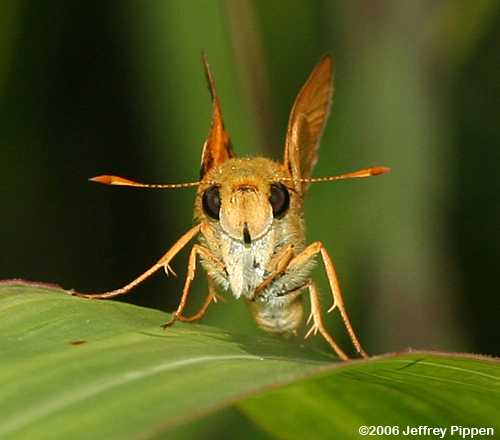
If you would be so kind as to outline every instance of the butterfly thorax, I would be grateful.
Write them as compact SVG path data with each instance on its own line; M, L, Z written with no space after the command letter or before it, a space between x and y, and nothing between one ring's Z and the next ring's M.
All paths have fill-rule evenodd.
M271 275L272 271L270 264L275 256L294 238L281 234L282 241L276 240L281 228L272 229L264 236L248 245L237 240L231 238L222 233L217 247L211 246L214 240L207 240L202 236L201 241L204 246L208 246L215 255L219 255L224 265L224 270L207 259L203 259L202 263L208 274L223 290L230 291L234 297L244 299L258 325L266 331L284 335L295 334L297 329L302 325L304 312L302 299L299 295L307 283L312 268L313 262L297 267L292 271L286 271L276 278L263 289L256 293L256 289Z

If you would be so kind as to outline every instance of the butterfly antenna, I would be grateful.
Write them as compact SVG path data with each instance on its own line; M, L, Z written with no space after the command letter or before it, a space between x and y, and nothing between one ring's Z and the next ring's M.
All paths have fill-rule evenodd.
M381 175L389 172L391 168L385 167L371 167L356 171L334 176L330 176L315 178L305 178L297 179L301 182L306 183L315 183L328 182L340 180L354 179L361 178L365 178L373 176ZM293 181L293 178L284 178L283 180L289 180Z
M199 185L200 181L192 182L169 184L147 184L130 180L122 177L110 175L101 175L88 179L91 181L107 185L125 186L134 187L157 189L165 189L186 188L195 187Z

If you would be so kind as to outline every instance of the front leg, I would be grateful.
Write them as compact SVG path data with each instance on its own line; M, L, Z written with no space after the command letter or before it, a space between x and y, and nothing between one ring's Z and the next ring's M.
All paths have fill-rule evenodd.
M310 298L311 312L308 322L312 319L313 321L311 328L305 335L304 339L308 338L312 333L315 334L319 331L322 336L342 360L348 360L349 358L339 346L328 332L323 322L319 297L315 283L311 279L308 285Z
M276 254L271 260L268 265L267 271L268 269L269 274L257 287L254 291L250 299L252 301L268 286L278 277L282 275L286 270L290 262L293 257L293 245L289 244Z
M160 269L164 268L167 276L169 272L173 272L169 265L170 262L180 250L186 246L190 240L191 240L199 233L202 223L192 228L179 238L177 242L149 269L135 279L123 287L115 290L102 293L92 294L86 294L70 291L69 294L80 297L91 299L110 299L120 295L126 294L131 290Z
M181 299L179 305L169 321L161 326L164 328L170 326L178 319L183 321L182 314L186 305L190 290L191 285L196 273L196 268L197 256L199 255L208 260L214 265L217 266L220 271L225 271L225 267L221 260L218 259L209 249L198 244L195 244L191 250L189 257L186 278ZM202 309L204 314L213 298L212 292L209 292L209 297L210 299Z
M213 302L215 303L218 301L215 283L211 277L207 275L208 289L208 293L204 303L198 311L194 314L188 317L181 315L177 315L177 319L183 322L193 322L202 319L208 309L209 305Z
M351 340L357 351L362 357L367 358L368 356L361 346L361 345L355 333L344 305L344 301L333 262L327 251L321 242L315 242L308 246L299 254L291 260L286 270L291 272L295 268L306 264L319 253L321 255L333 297L333 304L328 311L329 313L338 307L342 318Z

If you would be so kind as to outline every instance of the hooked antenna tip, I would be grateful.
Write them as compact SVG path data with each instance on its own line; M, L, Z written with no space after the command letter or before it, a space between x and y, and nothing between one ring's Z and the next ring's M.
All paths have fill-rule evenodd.
M111 176L105 175L100 175L102 176L97 176L87 179L90 181L91 181L104 184L111 184L112 181Z
M382 167L373 167L371 170L371 175L374 176L375 176L387 173L391 171L391 169L392 168L380 166Z
M88 179L91 181L103 184L110 185L129 185L133 183L133 182L127 179L121 178L116 176L108 175L99 175L101 176L96 176Z

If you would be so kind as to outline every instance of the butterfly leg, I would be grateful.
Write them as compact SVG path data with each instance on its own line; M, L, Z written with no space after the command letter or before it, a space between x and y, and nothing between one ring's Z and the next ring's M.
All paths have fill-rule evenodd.
M367 353L363 350L354 330L349 317L345 308L344 301L333 262L324 245L320 242L314 242L308 246L299 254L292 259L289 264L287 270L290 270L297 266L303 265L317 254L321 255L323 263L329 283L333 299L333 304L327 312L332 312L335 308L338 308L350 338L357 351L362 357L366 358L368 357Z
M168 276L169 272L174 273L169 264L170 262L180 250L186 246L188 242L194 238L199 233L201 225L197 225L185 233L153 266L138 277L123 287L115 290L96 294L86 294L70 291L70 295L91 299L109 299L117 296L126 294L131 290L163 267Z
M215 290L215 286L213 280L208 276L208 286L209 292L203 304L199 310L194 315L187 317L183 315L177 315L177 320L184 322L193 322L202 319L206 312L209 306L213 302L217 302L217 294Z
M172 315L171 319L161 327L165 328L172 325L177 319L182 320L181 316L187 303L191 285L196 273L196 268L197 256L199 255L205 259L210 261L210 264L217 266L221 271L225 271L225 267L223 263L206 248L196 243L191 250L189 257L188 266L182 297L176 310ZM213 299L213 295L209 293L209 297ZM210 303L206 304L207 309Z
M324 325L321 312L321 307L318 292L316 286L312 280L311 280L308 285L311 307L311 314L308 320L308 322L312 319L313 322L311 327L304 337L306 338L313 334L317 334L318 331L330 346L342 360L348 360L348 357L331 336Z
M293 257L293 245L290 244L285 247L273 258L271 260L268 266L269 267L268 271L270 274L261 283L254 291L253 296L250 300L254 300L259 294L261 292L278 277L284 273L288 267L290 261Z

